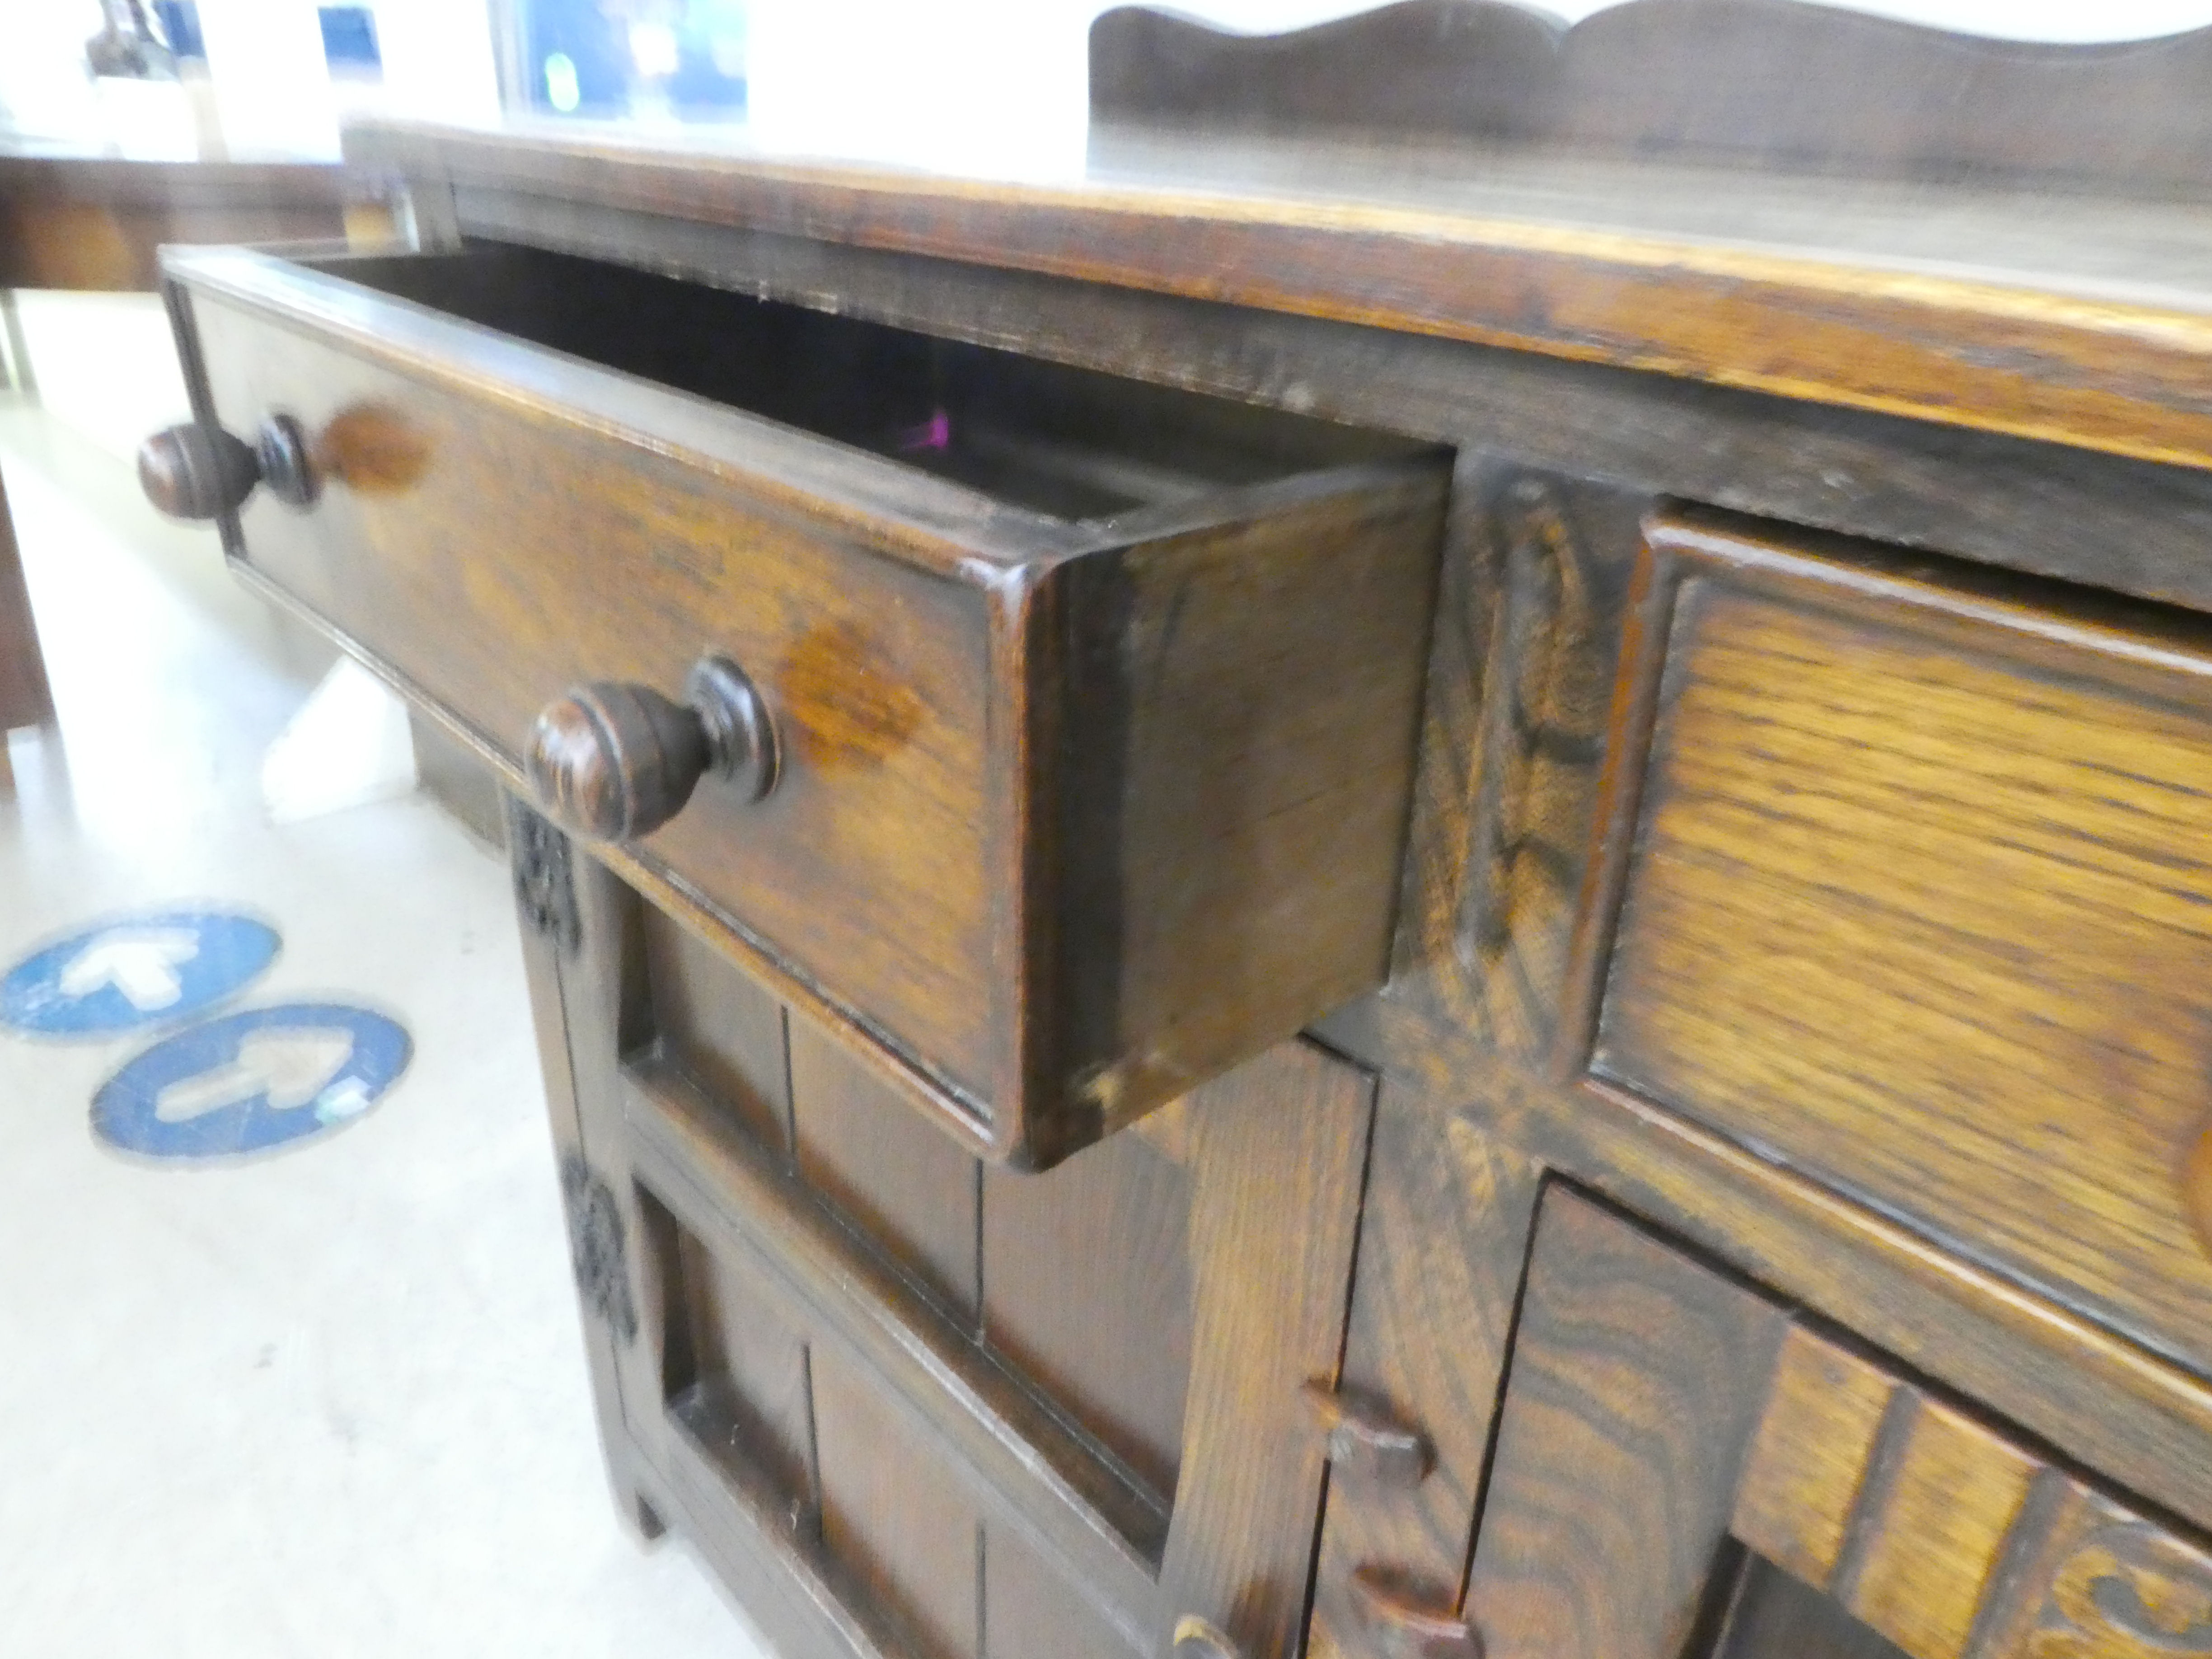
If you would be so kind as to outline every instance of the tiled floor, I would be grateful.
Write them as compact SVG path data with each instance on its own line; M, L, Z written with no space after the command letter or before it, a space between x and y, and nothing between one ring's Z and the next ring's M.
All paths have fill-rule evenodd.
M12 739L13 793L0 781L0 969L43 938L125 908L209 899L264 915L283 931L283 953L245 1002L331 993L397 1014L413 1033L413 1066L385 1102L338 1133L229 1167L159 1168L110 1155L88 1133L91 1093L145 1038L64 1044L0 1032L0 1656L66 1659L84 1656L404 1656L753 1659L754 1639L679 1543L646 1552L620 1528L598 1459L554 1173L503 866L416 798L271 828L258 796L259 757L327 663L222 574L213 536L162 525L139 501L126 469L34 410L0 405L0 451L58 695L60 731Z

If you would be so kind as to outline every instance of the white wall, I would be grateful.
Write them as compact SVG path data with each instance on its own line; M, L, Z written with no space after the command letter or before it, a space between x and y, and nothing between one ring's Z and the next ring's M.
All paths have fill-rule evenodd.
M1086 30L1109 0L750 0L750 74L753 121L764 137L805 149L922 161L935 166L981 165L1002 173L1051 174L1079 164L1084 144ZM2148 37L2212 24L2212 0L1864 0L1856 8L1949 28L2016 38L2071 40ZM1376 0L1166 0L1176 9L1229 27L1259 32L1295 27L1369 9ZM1572 21L1616 0L1549 0L1550 9Z

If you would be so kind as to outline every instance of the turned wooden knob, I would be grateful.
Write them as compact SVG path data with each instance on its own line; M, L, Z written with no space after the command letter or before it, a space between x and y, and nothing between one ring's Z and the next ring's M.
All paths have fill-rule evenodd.
M1184 1614L1174 1627L1171 1650L1175 1659L1243 1659L1243 1650L1215 1625L1198 1614Z
M1485 1650L1478 1632L1449 1607L1439 1607L1385 1571L1370 1566L1357 1569L1351 1581L1352 1594L1364 1623L1376 1640L1377 1659L1481 1659Z
M257 485L266 483L274 495L295 507L311 506L318 491L303 434L292 417L278 415L265 421L252 447L220 428L191 423L171 427L148 438L138 450L137 470L143 490L158 509L170 517L191 520L212 520L230 514L244 504Z
M1302 1393L1309 1411L1327 1434L1327 1453L1332 1465L1347 1474L1402 1490L1419 1485L1433 1466L1435 1453L1423 1432L1400 1421L1379 1402L1357 1391L1334 1389L1321 1381L1306 1383Z
M686 703L675 702L644 685L598 682L575 688L539 714L525 752L527 775L543 810L563 828L588 839L617 842L647 836L672 818L710 774L728 781L745 800L758 800L775 787L778 749L765 705L743 671L725 658L708 657L696 665L686 681Z

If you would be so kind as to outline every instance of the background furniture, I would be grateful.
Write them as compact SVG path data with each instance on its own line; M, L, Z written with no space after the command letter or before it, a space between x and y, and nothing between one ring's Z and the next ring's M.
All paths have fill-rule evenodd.
M873 171L583 130L356 129L349 156L406 176L422 245L396 258L172 254L166 266L197 418L149 445L147 481L164 506L217 519L240 577L329 628L471 744L519 796L509 833L603 1431L617 1492L644 1530L679 1525L793 1655L1969 1656L2212 1654L2212 1097L2206 1083L2212 449L2200 35L2119 50L2012 47L1795 5L1641 0L1568 31L1507 5L1420 3L1272 41L1124 11L1093 33L1098 128L1085 177L1020 183Z
M215 243L388 238L394 231L386 191L364 176L326 164L145 161L112 158L0 137L0 288L153 291L159 284L157 249L165 243ZM0 493L0 731L51 721L53 707L3 495ZM9 351L18 375L27 373L18 333L10 329Z

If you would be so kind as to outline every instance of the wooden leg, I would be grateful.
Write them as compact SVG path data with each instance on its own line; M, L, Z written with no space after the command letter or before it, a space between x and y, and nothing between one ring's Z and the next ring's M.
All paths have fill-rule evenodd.
M51 692L7 504L3 482L0 483L0 734L18 726L50 724L55 716Z

